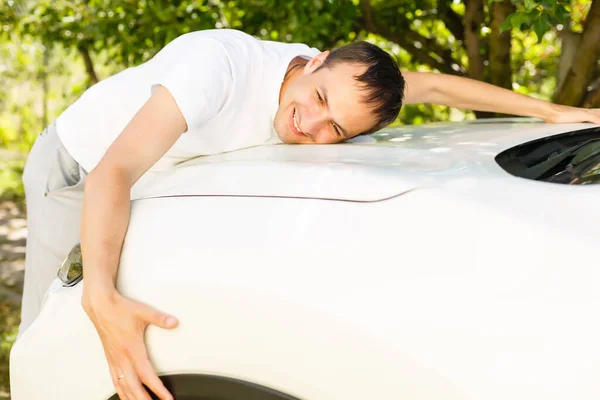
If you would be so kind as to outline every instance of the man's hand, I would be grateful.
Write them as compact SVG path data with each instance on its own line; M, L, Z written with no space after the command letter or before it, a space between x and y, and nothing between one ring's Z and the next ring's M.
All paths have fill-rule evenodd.
M551 117L545 119L546 122L553 123L565 123L588 122L600 124L600 109L589 109L557 105L552 105L555 112Z
M92 299L92 295L84 293L83 303L85 311L95 326L101 340L110 369L113 382L119 397L124 400L151 400L150 396L141 384L144 384L162 400L173 400L173 396L168 391L156 374L147 353L144 341L144 333L147 326L152 324L168 330L177 326L177 320L173 317L155 310L148 306L124 297L114 290L109 296L97 296Z

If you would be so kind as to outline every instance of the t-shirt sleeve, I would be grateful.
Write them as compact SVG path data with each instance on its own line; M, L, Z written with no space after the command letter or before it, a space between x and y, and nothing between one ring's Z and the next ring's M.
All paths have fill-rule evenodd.
M155 56L152 61L157 64L158 73L152 85L152 91L158 85L164 86L174 98L187 123L188 131L198 127L216 115L226 102L231 91L232 79L232 72L228 55L223 45L214 39L196 37L192 34L186 34L172 41Z

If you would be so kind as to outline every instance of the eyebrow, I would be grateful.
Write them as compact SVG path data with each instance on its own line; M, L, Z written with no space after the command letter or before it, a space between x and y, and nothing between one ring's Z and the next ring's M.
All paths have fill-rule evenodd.
M344 136L344 138L348 138L350 136L347 130L343 128L340 124L334 121L333 122L341 131ZM323 94L323 98L326 104L329 106L327 98L327 91L325 87L320 85L321 86L319 86Z

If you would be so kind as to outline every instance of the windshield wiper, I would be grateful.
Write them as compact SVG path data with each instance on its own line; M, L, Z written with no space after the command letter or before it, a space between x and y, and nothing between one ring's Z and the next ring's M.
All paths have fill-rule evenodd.
M521 173L521 177L552 182L569 183L562 180L559 181L552 178L562 177L564 173L569 176L571 180L579 176L581 172L596 164L595 159L600 156L600 139L592 139L582 142L567 148L559 150L551 154L546 160L529 167Z

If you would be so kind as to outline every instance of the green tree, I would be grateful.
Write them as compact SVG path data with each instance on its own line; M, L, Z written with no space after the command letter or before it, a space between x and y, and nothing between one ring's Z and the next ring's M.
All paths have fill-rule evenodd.
M517 75L523 80L522 66L515 62L522 58L512 48L526 42L532 30L540 43L546 38L553 43L557 42L558 27L563 26L562 37L576 25L581 24L581 33L573 30L580 38L572 57L564 61L565 77L556 87L555 100L567 104L596 104L585 90L597 76L597 61L600 55L600 0L528 0L301 0L297 1L271 0L204 1L189 0L13 0L4 4L6 25L14 26L20 34L38 38L49 48L54 44L76 49L84 62L90 85L98 81L97 62L93 59L102 51L108 52L110 62L122 68L146 61L168 42L181 34L194 30L220 28L240 29L264 39L304 42L319 48L327 48L346 43L357 38L368 38L382 44L399 56L404 68L415 70L433 70L477 79L510 89L523 86L515 82ZM579 22L573 20L571 10L581 8L586 9ZM558 74L554 67L540 59L531 61L535 67L538 63Z

